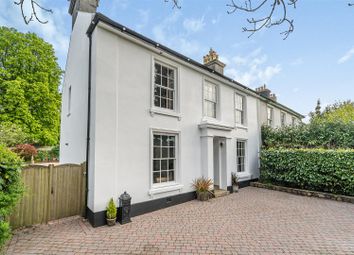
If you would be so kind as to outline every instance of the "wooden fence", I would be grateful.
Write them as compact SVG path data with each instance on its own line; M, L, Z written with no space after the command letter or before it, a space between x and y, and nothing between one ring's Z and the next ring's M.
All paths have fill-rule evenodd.
M51 164L48 166L42 166L34 165L26 167L22 171L22 175L25 188L25 192L23 197L18 204L10 218L10 223L13 228L25 226L29 226L37 224L46 223L51 220L59 219L65 217L77 215L84 215L86 206L85 203L86 176L85 164L79 165L71 164L67 164L55 166Z

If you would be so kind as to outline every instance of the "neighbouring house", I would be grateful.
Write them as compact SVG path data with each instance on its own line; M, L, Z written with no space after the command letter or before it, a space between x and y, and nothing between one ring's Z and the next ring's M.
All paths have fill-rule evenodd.
M301 121L302 115L277 102L275 96L264 85L255 91L223 75L225 64L220 61L215 51L211 50L204 58L202 64L168 48L96 12L99 0L71 0L69 12L72 16L72 31L63 88L62 104L60 155L60 163L78 163L87 162L88 172L87 216L93 226L105 225L105 208L111 196L117 201L120 194L126 191L132 196L132 216L190 200L195 197L191 184L192 180L202 176L211 178L218 189L228 189L231 185L231 172L237 172L242 186L259 177L260 128L264 122L272 126L290 125Z

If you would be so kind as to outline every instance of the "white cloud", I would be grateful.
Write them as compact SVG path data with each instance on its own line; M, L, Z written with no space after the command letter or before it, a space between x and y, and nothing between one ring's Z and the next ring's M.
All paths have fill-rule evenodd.
M204 16L199 19L189 18L185 19L183 23L184 28L189 32L197 32L202 31L205 25L204 18Z
M251 52L247 55L243 56L239 55L232 57L232 60L225 70L225 74L245 85L251 87L257 87L265 83L269 83L273 77L280 73L282 69L280 64L271 65L267 64L268 58L267 54L262 53L262 48L257 48Z
M350 60L354 55L354 47L353 47L345 53L338 61L338 64L342 64Z
M184 54L189 56L193 56L195 54L203 52L201 51L207 52L203 47L201 47L198 41L192 40L189 37L189 33L179 31L178 29L180 20L180 12L174 12L174 14L165 19L157 25L153 27L152 32L153 32L153 36L156 41Z

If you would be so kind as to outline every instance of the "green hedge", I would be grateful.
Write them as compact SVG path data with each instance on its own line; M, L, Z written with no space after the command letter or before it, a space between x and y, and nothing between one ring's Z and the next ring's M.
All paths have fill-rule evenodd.
M23 162L16 154L12 152L3 145L0 144L0 248L4 243L8 239L10 235L10 231L8 223L5 221L6 217L10 214L13 208L16 204L20 198L23 192L23 185L21 180L21 176L20 169Z
M262 136L263 146L267 148L277 147L288 148L325 148L329 149L344 148L354 148L354 123L332 122L327 122L323 123L316 123L304 124L293 126L287 126L279 128L273 128L266 126L262 126Z
M354 196L354 149L331 150L317 149L264 149L261 153L261 174L260 179L262 182L291 187L319 191L328 192L338 194Z

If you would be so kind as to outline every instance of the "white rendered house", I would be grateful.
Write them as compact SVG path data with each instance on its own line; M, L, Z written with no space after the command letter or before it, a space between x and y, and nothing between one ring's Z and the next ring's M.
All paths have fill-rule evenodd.
M243 187L259 176L260 127L264 122L274 126L292 124L301 121L302 115L275 101L274 96L264 86L255 91L223 75L224 64L219 61L216 53L212 50L204 58L204 64L199 63L129 29L96 12L98 0L71 0L69 12L74 18L63 88L61 128L60 163L77 163L88 162L88 179L87 210L89 221L95 226L105 225L105 210L108 200L112 197L117 201L120 194L126 191L132 196L132 216L190 200L195 197L191 186L192 180L202 176L211 178L220 189L226 189L231 186L231 172L237 172Z

